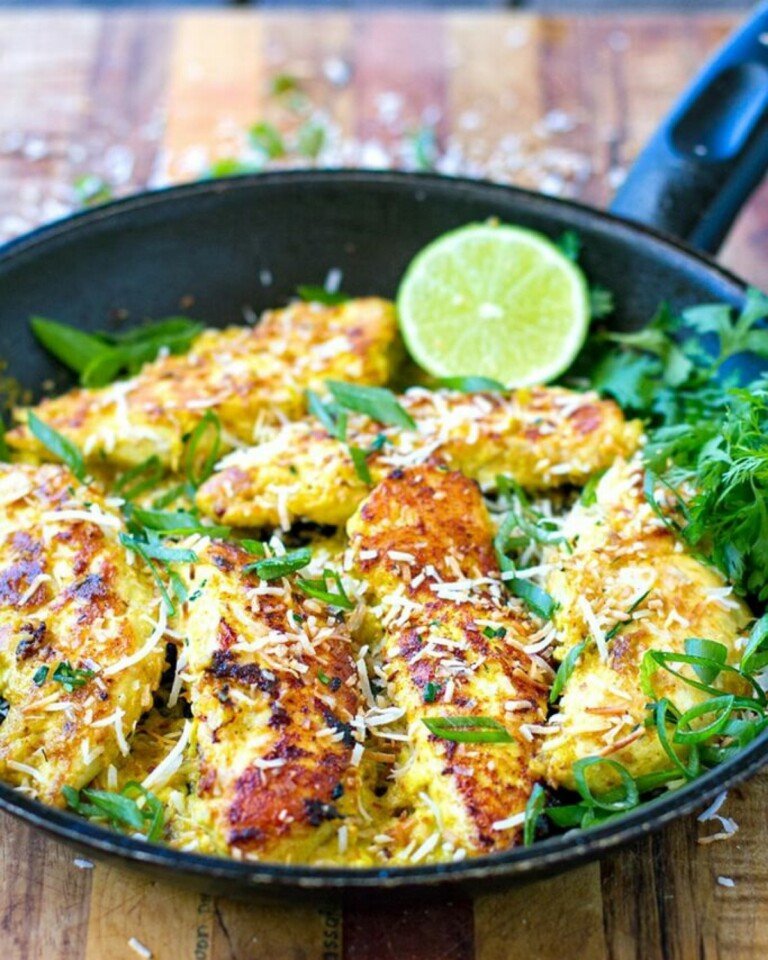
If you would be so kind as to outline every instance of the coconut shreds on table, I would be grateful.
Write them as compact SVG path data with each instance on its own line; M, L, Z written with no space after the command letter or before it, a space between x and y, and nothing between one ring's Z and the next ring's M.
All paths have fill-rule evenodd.
M132 936L128 941L128 946L139 956L147 960L152 960L153 954L151 950L135 937Z

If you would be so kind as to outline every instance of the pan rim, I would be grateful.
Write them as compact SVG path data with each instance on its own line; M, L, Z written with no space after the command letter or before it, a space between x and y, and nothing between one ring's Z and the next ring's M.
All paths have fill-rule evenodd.
M756 773L768 760L768 730L737 755L688 784L599 827L556 835L528 847L520 847L455 863L393 867L317 867L244 861L189 852L125 836L24 796L9 785L0 783L0 808L58 838L106 856L110 855L167 872L237 883L254 894L266 888L342 891L366 889L394 890L418 887L426 889L465 882L519 880L572 866L596 858L687 815L733 785ZM483 192L489 196L514 194L522 202L572 212L601 223L627 241L639 236L662 248L668 257L703 266L727 285L734 300L743 297L748 285L709 257L668 234L581 203L485 180L428 173L340 169L276 171L182 184L140 192L41 226L0 246L0 269L52 242L64 240L92 227L154 206L253 188L305 183L412 189L451 188L452 192Z

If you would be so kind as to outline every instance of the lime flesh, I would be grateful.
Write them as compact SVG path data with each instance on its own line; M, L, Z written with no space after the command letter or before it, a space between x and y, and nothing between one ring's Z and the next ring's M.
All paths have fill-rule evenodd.
M480 224L463 227L439 237L420 252L411 263L401 283L397 300L401 332L412 358L429 373L439 377L482 375L512 387L546 383L567 370L584 342L589 324L589 301L587 283L581 270L544 236L526 229L507 225Z

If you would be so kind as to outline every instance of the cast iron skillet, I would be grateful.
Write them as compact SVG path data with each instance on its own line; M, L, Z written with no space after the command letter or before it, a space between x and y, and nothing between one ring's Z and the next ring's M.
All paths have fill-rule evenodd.
M591 279L615 290L620 327L642 326L663 299L677 306L717 300L741 304L745 285L710 260L672 237L678 235L712 253L768 164L768 6L764 5L703 73L642 156L613 205L614 212L647 226L571 203L487 183L420 175L340 171L276 173L195 184L131 198L73 217L25 236L0 250L0 355L9 361L9 373L34 391L46 377L66 387L68 375L32 340L26 319L36 312L93 330L183 312L215 326L240 322L244 306L258 311L286 300L300 283L321 283L330 267L342 269L347 293L393 295L407 263L422 246L446 230L493 216L556 236L571 228L584 238L584 266ZM0 783L0 807L87 852L131 864L161 877L232 895L278 896L306 892L429 894L449 886L475 891L560 870L600 855L698 809L720 791L756 772L768 759L768 733L730 760L687 786L597 829L549 838L535 846L455 864L360 870L248 863L195 855L125 837L59 810L47 808Z

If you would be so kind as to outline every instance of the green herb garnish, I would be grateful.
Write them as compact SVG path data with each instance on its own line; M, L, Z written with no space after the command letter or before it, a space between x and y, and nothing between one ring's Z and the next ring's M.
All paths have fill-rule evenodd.
M301 300L311 303L316 303L329 306L334 306L342 304L348 301L351 298L345 293L329 291L324 287L316 285L299 285L296 291Z
M255 572L261 580L269 581L287 576L300 570L307 566L312 560L311 548L305 547L288 552L281 556L276 556L262 559L244 566L241 572L246 573Z
M560 664L556 673L549 695L549 702L554 703L561 694L572 674L578 662L580 657L587 645L587 640L584 640L569 649L566 655Z
M543 787L537 783L533 787L525 808L525 816L523 830L523 842L525 846L529 846L533 844L535 837L536 826L540 817L544 811L546 800L546 793Z
M404 410L393 393L386 388L370 387L330 380L325 382L338 405L347 410L363 414L380 423L410 429L415 429L415 423L411 416Z
M263 154L264 158L268 160L277 159L286 155L285 143L280 132L273 124L266 122L260 122L251 126L248 132L248 137L252 145Z
M34 412L30 410L27 415L27 423L31 432L40 443L55 457L65 463L80 482L85 482L87 474L84 460L80 451L74 443L47 424L40 420Z
M33 317L30 322L34 334L41 344L68 367L79 374L81 385L92 387L105 386L123 373L134 376L145 363L155 360L162 349L174 354L185 353L202 330L204 325L184 317L173 317L139 326L125 332L115 333L102 332L91 334L74 327L41 317Z
M115 792L85 788L79 791L69 786L62 787L62 793L69 807L80 815L90 819L104 819L116 826L146 833L148 841L156 841L162 838L164 818L162 805L156 796L137 782L131 780L119 793ZM136 798L144 798L144 805L140 806Z
M40 686L44 684L47 678L49 671L49 666L41 666L34 673L32 678L34 685Z
M502 724L490 717L454 716L450 717L436 717L422 718L422 722L434 736L454 742L481 743L508 743L513 742L513 738Z
M222 428L218 416L211 410L207 410L190 435L185 445L182 460L182 467L189 483L194 490L200 487L212 474L220 453Z
M69 662L65 660L59 663L51 676L52 681L60 683L65 690L70 693L86 684L91 677L95 676L94 671L86 668L73 668Z
M507 392L509 389L499 382L490 378L479 376L458 376L452 377L440 378L435 382L438 387L457 391L465 393L488 392Z
M324 569L322 577L315 579L296 579L297 586L307 595L335 607L346 610L354 609L355 604L346 594L339 574L329 569ZM335 591L329 587L328 580L335 587Z
M155 488L165 475L165 469L157 455L151 455L141 463L127 471L119 477L114 486L114 493L126 500L131 501L147 491Z

